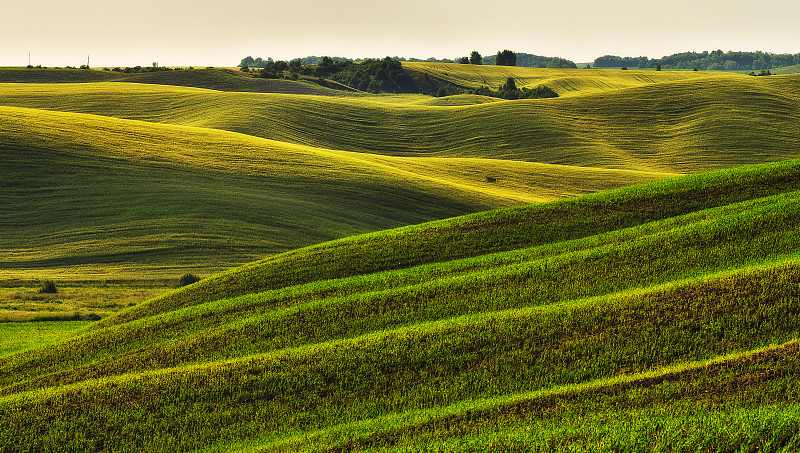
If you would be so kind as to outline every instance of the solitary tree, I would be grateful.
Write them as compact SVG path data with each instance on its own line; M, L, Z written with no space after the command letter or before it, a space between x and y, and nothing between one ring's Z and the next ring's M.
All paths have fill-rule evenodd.
M482 57L480 53L476 51L472 51L470 56L469 59L469 63L475 65L481 65L482 63Z
M517 57L516 53L510 50L506 49L502 51L498 51L495 64L497 65L512 66L516 66Z
M460 57L458 61L461 64L469 64L470 62L469 58L465 56L464 57Z

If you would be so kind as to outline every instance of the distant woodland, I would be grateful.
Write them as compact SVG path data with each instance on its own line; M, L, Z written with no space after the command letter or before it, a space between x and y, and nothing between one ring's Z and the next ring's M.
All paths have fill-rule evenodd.
M577 68L576 64L572 61L557 57L548 57L522 53L513 52L516 56L516 62L515 66L524 67L547 68ZM302 58L298 58L290 61L298 61L302 65L315 65L321 63L324 58L328 58L336 63L347 62L357 62L366 61L369 59L352 59L341 57L326 57L309 56ZM264 59L249 56L241 60L239 67L257 68L260 69L265 67L274 60L271 58ZM395 61L451 63L457 63L462 59L437 59L432 57L427 59L409 58L399 57L395 56L390 58ZM482 57L478 54L480 64L489 65L496 65L497 55L491 55ZM502 58L503 52L498 52ZM475 60L473 57L472 63L473 65Z
M739 70L765 70L800 64L800 54L774 54L766 52L724 52L719 50L708 52L687 52L675 54L658 59L650 59L646 57L624 57L608 55L595 59L594 66L600 68L618 68L622 67L643 69L648 68L679 69L720 70L734 71Z

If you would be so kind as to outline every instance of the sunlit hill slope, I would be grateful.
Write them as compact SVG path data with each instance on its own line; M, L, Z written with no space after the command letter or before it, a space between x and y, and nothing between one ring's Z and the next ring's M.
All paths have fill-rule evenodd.
M797 390L800 278L800 202L800 161L794 160L670 179L547 203L497 210L338 240L284 253L226 272L109 317L78 336L60 344L0 359L0 445L9 450L92 450L402 451L520 449L563 451L725 450L792 451L798 446L800 422Z
M704 72L569 70L410 64L408 68L470 87L484 82L493 87L512 75L521 86L551 85L561 96L555 99L506 101L467 95L433 98L419 95L334 97L280 93L248 93L175 86L184 84L234 90L266 79L231 80L236 74L214 70L179 71L127 76L74 70L0 71L1 79L22 82L20 74L39 74L35 80L68 82L74 76L85 83L0 83L0 162L11 176L0 179L1 275L5 278L159 278L193 270L205 275L275 253L336 238L506 206L545 201L683 174L795 157L800 139L800 78L793 76L754 77Z

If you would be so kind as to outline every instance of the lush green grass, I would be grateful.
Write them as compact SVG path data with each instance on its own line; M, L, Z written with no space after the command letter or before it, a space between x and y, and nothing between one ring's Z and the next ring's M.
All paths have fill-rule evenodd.
M224 92L217 90L248 90L249 83L217 71L146 74L137 81L190 87L114 82L0 84L0 279L174 279L186 271L210 278L129 307L115 302L99 323L0 323L0 451L485 451L795 451L800 445L800 412L796 382L800 353L800 160L793 160L800 145L800 78L682 72L558 71L454 65L415 65L416 69L464 86L516 78L520 86L552 85L563 96L549 100L488 102L474 95L435 99L418 96L342 97ZM6 283L0 290L0 307L42 311L59 300L73 312L110 305L108 292L61 284L57 296L40 296ZM66 82L74 73L42 72ZM119 300L137 296L112 288Z
M45 322L18 322L0 323L0 357L21 353L62 341L74 335L92 323L85 321L47 321Z
M205 275L289 249L341 237L497 207L555 199L660 178L669 175L628 171L563 167L543 164L481 159L416 159L349 153L288 144L228 132L191 127L156 124L89 115L5 107L0 109L0 160L10 176L0 180L0 219L5 233L0 238L0 278L57 278L62 280L175 278L186 271ZM487 176L497 179L488 184Z
M69 341L0 359L0 422L0 444L9 449L140 450L242 449L291 451L460 450L511 448L574 451L738 449L758 445L761 451L789 451L798 440L797 374L800 300L800 161L789 161L667 180L566 200L489 212L360 236L292 251L215 276L112 316Z

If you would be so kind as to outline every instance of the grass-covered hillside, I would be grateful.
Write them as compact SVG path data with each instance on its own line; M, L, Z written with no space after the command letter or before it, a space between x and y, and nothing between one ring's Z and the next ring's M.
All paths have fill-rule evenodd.
M724 79L737 76L733 73L681 71L614 70L554 69L502 66L416 62L404 62L403 66L408 69L428 75L460 87L474 89L486 86L495 90L505 83L509 77L513 78L518 87L534 88L540 85L545 85L557 92L561 97L587 94L650 85L659 83L705 79L709 77Z
M553 99L506 101L454 106L430 105L418 96L345 98L275 94L236 93L125 83L49 84L0 84L0 105L64 111L225 130L280 141L328 149L401 156L475 157L583 166L685 173L790 158L800 144L800 77L794 75L765 77L709 76Z
M677 175L794 158L800 145L800 79L796 76L747 77L742 75L695 72L595 70L558 70L413 63L407 69L466 86L495 86L513 75L521 86L549 85L559 93L559 98L510 101L471 95L434 98L417 94L328 96L331 90L295 82L247 78L233 71L209 69L128 74L109 71L37 69L0 69L0 85L0 164L7 175L0 180L0 278L36 280L45 277L71 280L175 278L186 270L206 275L276 253L337 238L491 209L563 198ZM280 93L252 93L264 84L281 84Z
M196 451L796 451L800 445L800 409L796 382L800 350L800 231L800 161L792 160L669 179L552 202L502 209L352 237L283 253L212 277L113 315L63 342L0 358L0 449L12 451Z
M4 227L0 242L0 278L37 279L43 277L65 279L169 278L186 271L208 274L286 250L341 237L503 206L544 201L666 177L666 174L573 167L484 159L404 158L312 148L218 130L22 108L0 107L0 154L5 174L0 183L0 222Z
M308 82L254 78L235 70L214 68L198 69L181 69L160 71L129 72L60 68L5 68L0 68L0 83L60 83L118 82L141 83L202 88L222 91L272 93L342 96L343 92L322 87L317 84Z

